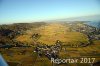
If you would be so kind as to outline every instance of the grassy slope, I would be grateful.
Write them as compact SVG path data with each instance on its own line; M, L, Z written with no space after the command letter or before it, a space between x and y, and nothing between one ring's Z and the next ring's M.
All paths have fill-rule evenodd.
M42 43L50 45L55 43L57 39L58 40L59 40L63 42L78 43L79 42L88 43L88 39L87 36L81 33L77 32L68 32L70 31L69 27L64 26L58 23L52 23L54 24L50 24L43 26L40 27L35 29L33 28L29 30L27 30L25 35L21 35L16 38L16 40L23 42L25 42L32 43L33 41L32 37L31 39L32 34L37 33L39 33L41 36L37 41Z

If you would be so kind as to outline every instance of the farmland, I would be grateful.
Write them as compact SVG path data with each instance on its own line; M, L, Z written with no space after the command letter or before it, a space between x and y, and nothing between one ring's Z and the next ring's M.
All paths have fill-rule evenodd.
M100 43L99 30L94 30L95 28L84 24L79 22L74 24L70 23L41 23L23 24L17 24L11 25L4 27L6 26L0 26L0 37L3 39L0 39L0 52L8 63L9 65L10 66L74 66L83 66L81 65L89 66L92 64L88 63L71 63L59 64L51 63L50 59L45 54L44 49L45 46L49 46L49 48L46 48L46 51L51 51L52 47L56 47L56 44L60 43L60 47L57 48L59 58L63 58L61 59L68 58L78 58L80 60L79 58L81 57L86 58L95 58L95 60L94 62L100 61ZM42 56L39 56L38 52L34 52L36 48L42 49L38 51L40 51L42 52ZM12 30L12 32L8 34L1 32L6 29L7 31L7 29ZM4 46L9 45L13 46L10 48ZM11 28L14 27L16 28ZM92 39L91 37L92 35ZM4 47L2 47L3 45ZM53 49L52 51L54 51Z

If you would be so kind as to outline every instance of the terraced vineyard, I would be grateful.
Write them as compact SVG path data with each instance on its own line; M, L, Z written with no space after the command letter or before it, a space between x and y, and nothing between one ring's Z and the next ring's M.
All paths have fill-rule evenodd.
M16 38L17 41L25 42L32 43L33 39L29 37L31 37L34 33L37 33L41 35L41 37L36 41L39 42L50 45L54 45L57 39L58 40L59 40L65 43L67 43L76 44L74 43L78 44L79 42L88 43L89 43L89 40L87 36L86 35L79 32L70 32L70 31L69 27L67 27L59 23L55 23L51 24L48 24L44 26L42 26L38 28L34 29L34 28L29 29L31 30L27 30L25 35L21 35Z
M58 64L52 63L48 56L47 56L45 51L55 51L51 48L54 47L56 47L57 41L61 45L59 49L57 46L58 50L57 49L58 53L57 55L60 57L57 57L62 59L67 58L78 58L76 59L80 60L80 58L95 58L94 62L100 61L100 39L93 39L90 41L91 37L90 39L88 35L86 30L84 33L85 29L89 31L88 32L91 33L91 31L94 28L88 26L88 25L84 25L83 23L77 23L73 25L72 24L60 23L47 23L37 27L32 24L31 27L26 30L23 30L21 27L21 33L15 36L15 32L14 35L14 39L7 36L0 35L2 38L0 41L0 53L5 59L8 62L9 66L91 66L92 63L72 63ZM37 49L35 48L39 48L38 50L42 52L42 54L40 57L38 51L34 51ZM9 45L7 44L7 46L6 45L6 44L1 44L2 43L6 43L8 42L9 42ZM10 48L6 47L10 46L10 41L12 47ZM10 37L11 35L12 37L13 33L10 33ZM82 28L84 27L88 27L89 28ZM5 42L3 39L3 38L5 38ZM19 30L15 28L17 31ZM28 27L26 26L25 26L26 28ZM90 32L89 29L90 29L91 29ZM12 28L11 30L13 30ZM6 41L7 39L7 42Z
M35 49L31 48L12 48L8 50L1 50L2 52L2 54L6 60L6 61L11 62L12 62L11 65L12 66L34 66L32 65L37 66L52 66L52 64L50 60L45 56L41 57L38 57L38 55L32 51ZM100 57L100 45L99 44L95 44L90 46L79 48L74 48L66 47L66 51L63 50L61 51L59 56L62 58L70 58L68 57L77 58L83 57L88 58L96 58L95 62L100 60L99 55ZM87 66L91 66L90 65L89 63L79 63L81 64L77 63L67 63L65 64L61 64L58 66L74 66L72 65L77 66L83 66L81 65L85 66L83 65ZM21 52L24 50L26 50L25 54L21 54ZM15 61L16 65L12 65L12 63L14 63ZM100 42L99 40L98 42ZM8 52L10 53L7 53Z

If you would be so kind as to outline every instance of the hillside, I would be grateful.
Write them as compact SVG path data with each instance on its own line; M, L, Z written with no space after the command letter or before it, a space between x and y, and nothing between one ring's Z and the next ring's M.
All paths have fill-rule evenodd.
M34 66L32 65L41 66L52 66L53 63L51 63L50 58L62 58L60 59L69 58L78 58L76 59L80 60L80 58L85 58L83 57L90 58L95 58L94 63L98 61L99 63L100 59L99 57L100 55L100 29L97 28L86 24L80 21L76 22L76 20L74 23L62 22L58 23L60 22L47 23L43 22L33 23L20 23L8 25L0 25L0 53L5 59L9 65L10 66ZM76 63L70 64L72 63L68 63L66 64L59 64L59 66L67 66L65 65L71 66L75 65L76 66L90 66L90 64L88 63L82 64ZM58 65L57 63L56 65Z
M91 43L90 40L92 36L92 39L95 39L95 34L96 35L96 39L97 37L99 40L99 36L94 33L100 34L99 33L98 30L94 27L87 25L81 22L67 23L66 22L60 23L47 23L39 22L37 23L26 23L7 25L1 25L0 33L0 37L2 37L2 39L0 39L1 45L2 43L4 44L6 43L7 45L7 43L15 45L17 44L26 45L34 45L38 43L43 44L49 45L53 45L55 44L57 40L61 41L63 45L76 45L74 46L78 45L79 46L83 44L84 45L90 44ZM3 40L4 39L6 40Z

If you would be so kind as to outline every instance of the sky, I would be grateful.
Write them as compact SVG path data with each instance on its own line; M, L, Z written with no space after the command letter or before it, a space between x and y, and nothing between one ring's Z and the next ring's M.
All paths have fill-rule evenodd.
M96 15L100 14L100 0L0 0L0 24L7 24L21 22L31 22L42 21L49 20L60 19L65 18L76 17L85 16Z

